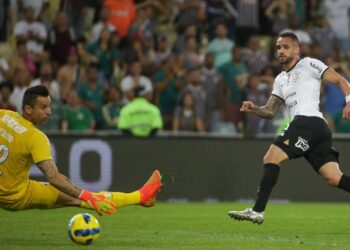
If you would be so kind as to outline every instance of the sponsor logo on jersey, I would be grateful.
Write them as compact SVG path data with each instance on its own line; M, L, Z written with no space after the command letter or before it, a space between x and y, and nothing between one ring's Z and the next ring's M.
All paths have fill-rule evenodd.
M5 129L1 128L0 129L0 136L6 140L11 143L13 140L13 136L6 131Z
M27 130L27 128L26 128L20 124L14 119L8 115L4 115L1 119L2 123L3 122L9 127L15 131L15 132L20 134L26 132Z
M312 62L310 62L310 66L317 70L319 74L320 73L322 72L322 68L314 63Z
M288 104L287 105L288 110L290 110L295 106L297 105L297 101L295 100L290 103Z
M293 92L286 95L285 100L289 99L291 97L296 96L296 92L294 90Z
M309 149L308 141L305 139L299 136L298 139L299 140L295 143L295 147L299 148L305 152L306 151Z

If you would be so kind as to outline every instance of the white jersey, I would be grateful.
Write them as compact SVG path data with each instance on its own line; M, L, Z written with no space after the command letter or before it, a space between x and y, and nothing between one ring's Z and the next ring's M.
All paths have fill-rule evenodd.
M310 116L315 116L325 119L319 109L321 80L324 73L329 67L317 59L307 57L300 60L288 71L283 71L276 77L273 88L272 94L279 97L284 100L287 108L292 119L297 115Z

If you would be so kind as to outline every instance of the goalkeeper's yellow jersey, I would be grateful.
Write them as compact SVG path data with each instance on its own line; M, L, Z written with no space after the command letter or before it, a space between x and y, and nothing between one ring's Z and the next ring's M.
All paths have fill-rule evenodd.
M44 160L52 159L50 145L49 141L46 135L35 127L32 123L24 118L19 114L15 112L0 109L0 200L16 200L24 196L29 182L29 170L33 163L37 163Z

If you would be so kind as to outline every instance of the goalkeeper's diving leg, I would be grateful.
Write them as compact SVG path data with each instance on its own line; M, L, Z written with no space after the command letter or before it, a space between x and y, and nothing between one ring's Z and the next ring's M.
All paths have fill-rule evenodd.
M94 193L98 196L103 197L112 201L116 204L116 208L119 208L130 205L141 205L145 207L149 207L153 206L156 202L156 197L162 185L160 172L157 170L155 170L150 177L146 183L139 189L135 191L130 193L116 192L111 192L103 191L99 193ZM81 202L80 206L84 208L91 208L88 202Z

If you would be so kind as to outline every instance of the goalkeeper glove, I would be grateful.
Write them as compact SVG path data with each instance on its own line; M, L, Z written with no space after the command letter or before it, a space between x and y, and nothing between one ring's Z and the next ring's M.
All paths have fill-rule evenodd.
M116 211L116 204L112 201L108 199L103 195L96 194L92 193L87 190L83 189L80 195L79 194L79 199L89 204L91 208L92 208L97 212L99 216L103 216L102 212L103 213L110 215Z

